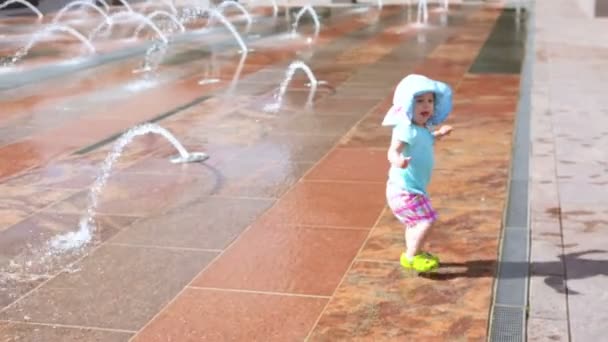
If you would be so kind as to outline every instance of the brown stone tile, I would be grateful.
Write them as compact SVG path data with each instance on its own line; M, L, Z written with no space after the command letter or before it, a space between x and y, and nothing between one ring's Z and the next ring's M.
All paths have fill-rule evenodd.
M71 121L66 124L56 128L51 129L37 135L37 139L47 140L55 144L62 142L76 146L86 146L107 138L111 136L139 123L139 118L132 118L129 116L121 116L120 119L98 118L93 117L91 118L84 117Z
M12 342L16 341L23 342L36 342L40 341L55 342L73 341L90 342L96 341L113 342L127 342L135 333L97 330L88 328L66 327L51 326L45 325L21 323L0 323L0 340L4 342Z
M6 161L0 165L0 179L11 176L47 161L63 153L64 148L45 141L40 141L33 139L27 139L0 147L0 160Z
M295 187L286 193L263 217L263 221L295 225L327 226L357 228L371 228L374 224L385 204L384 193L385 189L384 184L368 183L352 183L314 182L306 181L297 183Z
M351 340L356 339L383 340L444 340L448 339L481 340L485 337L488 313L492 290L492 279L461 278L444 281L439 281L416 276L404 271L398 263L356 262L323 313L311 336L311 340L318 341Z
M432 184L436 180L441 170L446 172L461 173L465 173L472 169L495 170L502 170L507 171L510 167L510 155L505 152L511 147L506 146L481 144L476 145L476 147L451 144L446 141L436 145L435 154L435 173L431 182Z
M501 229L502 211L482 210L475 208L468 209L444 208L435 208L438 212L439 218L430 232L425 249L439 255L442 261L453 262L468 260L484 259L493 256L486 254L496 245L492 242L498 239ZM397 262L401 253L405 250L404 231L403 226L388 209L383 213L382 217L372 231L369 238L357 258L368 260L391 261ZM476 247L475 242L484 242L484 244ZM467 239L471 239L471 243L462 244ZM453 243L462 245L456 246L452 247ZM446 251L445 255L438 251Z
M237 154L237 158L244 159L257 159L266 161L285 162L300 162L315 163L331 149L338 137L339 136L309 135L270 134L257 141L251 142Z
M239 173L241 177L233 182L220 189L217 194L222 196L241 197L276 198L281 196L299 180L311 167L314 163L271 162L260 160L266 165L262 169L243 175L241 170Z
M469 95L463 95L454 102L453 112L450 116L450 120L460 121L465 120L470 122L479 127L483 127L483 123L510 119L514 123L517 106L516 98L500 95L496 95L492 97L486 96L485 98L477 97L473 94Z
M464 170L436 170L428 189L433 205L437 207L472 208L495 210L502 210L505 204L508 169L476 169L472 168Z
M273 200L226 198L217 198L211 197L183 206L177 207L165 213L148 217L137 222L113 238L111 243L121 243L126 244L207 249L223 249L230 243L263 212L272 204Z
M0 256L7 257L13 257L19 255L27 246L30 248L42 246L50 239L54 236L68 232L77 230L82 215L41 212L35 214L3 231L0 231ZM95 220L96 224L95 239L100 241L104 241L115 234L123 228L130 225L136 218L135 217L96 215Z
M137 335L134 341L150 342L171 340L189 342L208 340L246 340L281 341L304 340L327 301L325 298L312 298L254 293L209 290L188 288L166 309L149 325Z
M84 188L92 184L100 169L101 165L97 167L85 162L58 161L54 161L50 163L34 169L29 170L4 182L5 185L18 186L30 186L48 188L55 188L79 190Z
M335 148L323 159L306 175L305 179L312 180L362 181L381 182L386 182L389 165L386 154L386 151L378 149L350 148Z
M111 176L105 186L100 192L97 213L113 215L138 216L144 216L191 201L197 198L201 198L209 195L218 177L209 171L204 174L195 176L184 174L177 175L163 174L141 174L121 173ZM80 192L53 206L45 209L47 211L55 211L65 213L83 213L88 202L88 190Z
M22 321L27 316L30 322L53 324L73 325L126 330L138 330L149 320L193 278L214 257L215 253L188 250L188 251L169 249L102 245L99 249L87 256L79 266L80 270L74 273L63 273L28 295L0 314L0 319Z
M327 97L316 102L313 107L315 115L351 115L357 117L361 117L377 105L378 101L377 99L370 99L354 98L344 102L344 99L331 97Z
M368 234L368 230L348 229L329 229L285 226L280 224L274 225L257 224L248 230L215 262L193 282L191 286L238 289L330 296L338 284Z
M475 99L483 98L487 96L495 96L498 94L516 99L519 94L520 79L520 75L500 74L467 74L458 88L459 92L466 94L476 94Z
M39 188L31 186L16 186L0 185L0 193L2 193L2 198L0 198L0 231L5 229L27 217L33 213L69 196L73 192L72 190Z
M392 132L390 128L381 126L382 118L378 118L372 115L366 117L358 123L356 127L350 131L340 139L339 146L342 147L357 147L380 148L388 148L390 141Z
M357 118L353 116L335 115L310 115L306 114L297 115L290 117L286 117L282 116L276 119L275 127L273 129L276 133L291 134L307 134L340 136L346 133L356 123Z

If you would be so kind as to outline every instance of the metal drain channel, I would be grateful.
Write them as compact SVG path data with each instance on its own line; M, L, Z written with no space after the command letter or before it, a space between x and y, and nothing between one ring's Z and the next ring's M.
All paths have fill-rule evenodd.
M530 206L528 194L529 182L530 130L530 110L532 71L534 56L534 1L527 1L526 11L528 20L525 53L521 76L519 100L517 111L512 162L509 186L509 193L500 248L498 270L491 312L488 340L492 342L517 342L526 340L529 273L530 243L530 231L529 216Z

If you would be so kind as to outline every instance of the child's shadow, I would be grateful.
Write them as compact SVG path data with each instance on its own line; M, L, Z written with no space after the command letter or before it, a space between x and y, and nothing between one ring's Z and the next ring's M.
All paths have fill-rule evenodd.
M504 262L500 263L500 276L504 278L515 278L520 277L522 273L522 269L528 271L530 277L545 277L544 282L559 293L578 294L578 292L566 288L564 280L564 271L567 275L567 279L582 279L600 275L608 276L608 260L605 259L601 260L583 259L580 257L586 254L606 253L608 251L602 250L590 250L588 251L564 254L558 256L559 260L544 262ZM424 277L434 280L447 280L462 277L468 277L472 278L481 277L493 277L497 275L496 260L473 260L462 263L442 263L441 267L447 270L443 272L433 273L424 275ZM466 268L466 270L459 272L451 272L449 268Z

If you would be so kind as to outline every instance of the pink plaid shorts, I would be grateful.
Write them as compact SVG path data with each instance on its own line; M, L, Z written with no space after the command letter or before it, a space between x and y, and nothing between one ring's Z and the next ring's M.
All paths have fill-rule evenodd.
M386 192L388 204L396 218L406 226L412 226L422 222L434 222L437 218L437 212L433 209L429 197L422 194L409 193L398 186L388 183Z

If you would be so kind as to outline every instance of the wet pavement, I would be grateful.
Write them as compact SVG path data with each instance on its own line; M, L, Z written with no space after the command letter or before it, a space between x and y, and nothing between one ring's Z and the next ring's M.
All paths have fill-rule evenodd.
M248 46L256 50L242 55L226 31L212 32L203 44L195 41L172 46L155 76L133 75L132 70L141 64L141 58L129 57L0 92L3 115L0 121L0 277L0 335L4 340L85 341L317 340L485 340L504 208L520 79L521 47L525 25L513 29L514 13L499 6L453 5L447 15L448 26L440 26L442 12L430 11L431 28L413 28L406 20L416 7L385 5L382 11L341 9L321 17L321 33L308 44L305 39L313 32L311 20L303 23L298 38L286 39L287 23L262 20ZM379 125L398 81L412 71L450 82L456 93L454 109L448 123L456 127L453 135L437 144L437 168L430 192L441 217L430 238L430 250L440 255L445 266L433 277L419 277L402 269L397 260L403 246L402 228L385 208L384 187L388 167L385 156L391 132ZM88 204L87 194L116 138L134 125L151 121L169 130L190 151L203 151L212 157L201 164L171 164L168 159L177 153L165 139L157 136L139 137L125 149L98 201L94 243L83 251L48 261L39 254L44 243L57 234L75 230ZM290 62L302 59L323 83L311 94L304 73L295 74L276 114L262 110L272 102ZM218 83L198 84L205 78L219 78ZM108 42L107 52L123 46ZM69 263L70 272L60 272Z
M607 320L608 257L606 229L608 225L608 163L606 118L608 102L601 87L608 76L608 40L588 33L608 29L606 18L594 18L580 8L575 1L561 0L552 5L537 1L535 8L537 13L532 98L532 129L531 226L531 269L528 337L530 341L597 341L606 339L608 328L603 322ZM561 27L569 27L567 33L562 32Z

